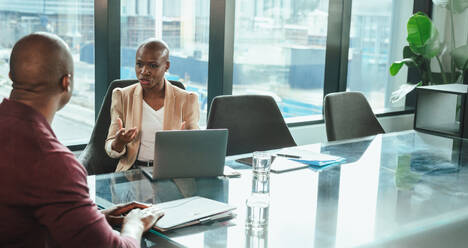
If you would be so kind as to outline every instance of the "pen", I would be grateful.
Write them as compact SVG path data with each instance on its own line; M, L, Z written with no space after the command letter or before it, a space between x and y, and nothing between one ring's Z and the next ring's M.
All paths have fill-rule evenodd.
M290 158L297 158L297 159L302 157L294 155L282 154L275 154L278 156Z

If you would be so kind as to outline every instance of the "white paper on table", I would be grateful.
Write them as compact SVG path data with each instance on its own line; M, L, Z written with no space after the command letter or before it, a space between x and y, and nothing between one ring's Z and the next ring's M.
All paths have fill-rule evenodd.
M297 148L284 148L276 153L288 157L288 159L298 162L304 163L317 166L327 165L332 163L343 162L345 158L315 152L308 150Z

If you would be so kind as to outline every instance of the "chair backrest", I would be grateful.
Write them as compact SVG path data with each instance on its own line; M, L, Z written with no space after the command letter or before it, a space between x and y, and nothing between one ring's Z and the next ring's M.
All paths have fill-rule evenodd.
M109 157L105 151L104 146L110 124L110 109L112 98L112 91L118 87L123 88L138 82L137 80L113 80L109 86L106 93L94 126L89 143L79 157L80 162L82 163L87 170L89 175L114 172L118 162L118 159L113 159ZM185 89L184 85L180 82L170 80L170 83L180 88Z
M210 109L207 126L208 129L227 128L229 132L227 150L227 155L233 155L280 148L284 147L297 146L287 126L275 101L271 96L261 95L237 95L235 96L219 96L214 98Z
M332 141L355 138L373 135L385 132L375 116L371 108L364 95L359 92L341 92L328 94L324 99L324 116L328 141Z

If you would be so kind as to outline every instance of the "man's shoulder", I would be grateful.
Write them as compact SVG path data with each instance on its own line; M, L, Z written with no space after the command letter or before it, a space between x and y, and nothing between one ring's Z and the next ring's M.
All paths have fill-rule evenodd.
M37 169L45 173L52 172L54 173L54 177L59 177L63 179L69 178L80 179L84 178L87 174L86 170L69 150L67 148L61 149L53 150L43 153L43 157L39 161Z
M41 121L38 121L33 118L23 118L20 116L2 116L0 119L0 127L3 131L0 136L0 142L7 147L13 149L13 151L10 155L30 154L31 155L41 156L44 150L57 149L67 149L60 145L53 132L47 124ZM21 159L27 160L31 158L22 156ZM15 149L15 147L21 147L21 152Z

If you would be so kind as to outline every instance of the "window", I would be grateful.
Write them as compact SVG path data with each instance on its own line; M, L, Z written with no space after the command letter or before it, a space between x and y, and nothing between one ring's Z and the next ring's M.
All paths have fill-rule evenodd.
M360 91L365 95L374 111L381 112L388 108L404 106L404 100L392 104L389 100L392 92L398 89L402 84L406 82L406 68L395 77L392 77L389 73L389 67L393 61L402 59L402 50L406 43L406 23L412 12L413 6L413 1L400 1L384 0L380 1L366 0L354 0L352 3L352 10L350 36L350 45L348 61L347 86L347 91Z
M283 115L288 119L307 116L321 118L324 81L328 18L328 0L236 0L233 82L233 94L269 94L276 100ZM0 42L0 99L9 95L11 83L7 77L9 57L13 44L24 35L37 31L47 31L57 34L69 44L75 61L75 91L70 103L56 115L53 127L61 141L68 145L87 142L94 124L94 80L94 0L39 0L14 1L0 0L0 28L2 35ZM162 38L171 48L171 68L165 77L171 80L181 80L188 90L198 93L201 110L200 125L205 126L207 107L207 95L210 0L121 0L120 18L121 22L120 74L123 79L135 78L134 66L136 49L141 42L152 37ZM413 9L413 1L400 1L384 0L379 2L368 0L354 0L352 6L347 77L347 91L363 91L375 111L382 112L389 108L403 106L405 102L389 103L390 94L406 81L406 68L395 77L389 76L388 67L393 61L401 59L402 48L406 43L406 23ZM117 3L109 0L110 6ZM71 126L75 132L69 132Z
M209 16L210 0L166 0L162 1L144 0L122 0L121 5L121 79L135 79L135 56L138 46L147 39L156 37L164 40L170 48L170 55L171 67L166 75L167 80L177 80L183 83L188 91L197 92L201 109L200 126L206 125L207 105L208 54L209 28Z
M234 53L233 94L262 94L271 95L276 101L284 117L296 117L322 114L322 107L328 14L328 0L292 0L288 1L282 0L277 1L261 0L237 0L236 5L235 40Z
M12 1L0 0L0 30L2 30L2 38L0 42L0 99L9 96L11 89L11 82L8 78L10 53L15 42L25 35L39 31L44 31L57 34L69 45L73 56L75 69L74 76L74 92L69 104L55 115L53 128L59 140L67 145L87 143L94 125L94 52L93 48L94 36L94 0L75 0L61 1L57 0L39 1L32 0L26 1Z

